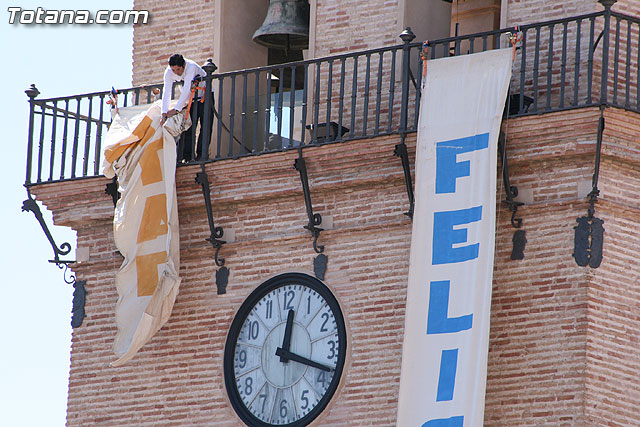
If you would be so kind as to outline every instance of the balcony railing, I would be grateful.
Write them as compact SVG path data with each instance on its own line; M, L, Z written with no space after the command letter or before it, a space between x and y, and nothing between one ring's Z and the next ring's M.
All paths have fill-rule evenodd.
M205 82L215 97L205 96L205 114L214 114L211 142L205 140L202 158L191 163L207 162L391 134L403 134L417 130L422 68L422 43L413 43L410 35L405 35L400 45L286 64L215 74L210 66ZM640 19L606 10L601 12L517 27L522 37L516 48L509 100L505 114L512 117L601 105L618 107L640 113L639 57ZM26 185L96 176L100 174L102 142L111 120L106 91L58 98L38 99L34 89L28 90L30 110L26 176ZM431 41L428 48L429 59L466 54L509 46L508 36L517 29L505 29ZM120 107L149 103L156 99L153 90L162 84L119 90ZM195 131L193 139L184 143L195 145Z

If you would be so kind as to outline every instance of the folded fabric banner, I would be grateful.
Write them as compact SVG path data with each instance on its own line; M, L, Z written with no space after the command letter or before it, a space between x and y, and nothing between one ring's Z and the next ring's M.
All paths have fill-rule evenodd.
M170 316L179 288L181 280L178 275L179 265L179 236L175 180L176 152L175 137L192 124L182 113L174 116L161 126L161 105L159 101L153 104L118 109L106 137L103 159L103 174L110 179L117 174L120 196L114 212L114 238L116 246L125 259L116 276L116 286L119 297L116 307L116 322L118 331L113 348L119 358L110 365L119 366L131 359L144 344L163 326Z
M512 50L506 49L428 61L427 77L423 85L417 138L415 204L412 234L397 423L400 427L455 427L483 425L495 232L497 142L512 68Z

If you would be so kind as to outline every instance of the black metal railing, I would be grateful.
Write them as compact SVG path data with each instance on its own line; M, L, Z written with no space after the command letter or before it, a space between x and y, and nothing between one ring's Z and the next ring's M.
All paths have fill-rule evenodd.
M190 163L206 162L391 134L404 134L417 130L422 70L422 43L413 43L409 32L400 45L298 62L218 74L214 74L215 65L207 64L206 90L215 96L204 96L205 114L213 114L213 122L203 121L205 136L211 131L211 141L204 138L201 158ZM428 59L466 54L509 46L509 35L519 30L522 39L517 43L507 114L512 117L600 105L612 106L640 112L639 57L640 19L612 12L608 6L604 11L575 17L432 41L428 45ZM26 185L100 175L102 143L111 120L110 110L106 103L109 91L39 100L36 88L27 91L30 105ZM162 84L119 90L118 105L122 107L144 104L154 101ZM196 145L196 132L192 132L192 140L184 143Z

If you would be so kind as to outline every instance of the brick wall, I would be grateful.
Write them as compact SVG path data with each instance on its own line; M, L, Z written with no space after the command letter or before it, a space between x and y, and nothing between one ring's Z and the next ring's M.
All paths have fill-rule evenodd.
M618 0L618 2L612 6L612 10L621 13L629 14L635 17L640 9L640 0Z
M577 267L572 257L574 220L588 211L586 198L593 169L598 109L584 109L505 121L511 179L528 203L518 211L528 238L524 261L510 261L512 230L508 208L499 203L485 416L485 425L637 425L640 421L637 405L640 399L636 373L640 370L638 296L637 283L640 273L635 260L640 241L635 191L640 184L639 127L636 114L608 108L596 215L605 221L604 261L599 269ZM183 284L170 320L127 366L115 369L106 365L115 358L110 349L115 333L114 309L117 296L112 283L121 260L112 243L112 203L103 192L105 180L100 178L33 187L32 192L53 211L56 224L72 226L78 233L78 246L89 248L91 260L73 267L79 278L87 280L87 319L73 334L67 425L238 425L237 419L226 398L222 376L223 344L236 308L259 282L284 271L312 271L312 236L304 228L306 213L298 175L292 166L296 152L285 152L208 164L216 225L235 230L235 242L225 245L221 252L232 272L227 295L216 295L214 253L205 239L209 234L201 191L193 180L198 167L180 167L177 174ZM319 243L325 245L329 261L325 283L332 287L341 302L349 330L349 352L341 388L318 425L395 425L411 225L404 213L407 207L402 168L392 152L398 137L383 137L305 150L314 211L333 217L333 229L322 232ZM409 137L410 156L413 160L414 136ZM498 180L498 198L503 198L502 180Z
M590 179L593 169L593 156L597 122L597 110L580 110L576 112L551 114L506 121L502 130L506 132L511 182L527 200L527 204L518 210L527 238L524 261L510 261L513 230L510 223L511 214L505 205L501 206L497 226L496 245L485 419L486 425L584 425L584 387L587 317L586 297L591 270L577 266L572 258L575 218L585 215L587 206L579 184ZM498 188L500 198L504 200L504 190Z
M370 1L364 4L360 1L350 0L317 0L315 57L319 57L336 54L399 44L398 34L398 2L393 0L378 0Z
M608 110L605 115L606 124L603 166L600 175L601 202L596 209L596 215L605 220L605 262L593 274L593 282L588 290L588 309L586 395L585 410L587 421L595 425L614 425L618 426L635 425L639 423L640 388L637 379L640 368L640 352L637 347L640 340L640 316L638 310L640 303L640 270L637 265L638 251L640 247L640 214L637 197L640 186L640 132L638 128L638 114Z
M588 204L585 195L590 189L599 112L596 108L511 120L506 124L512 181L529 200L519 211L528 240L524 261L508 261L511 249L510 214L503 207L498 226L504 229L497 233L485 423L492 425L637 425L640 421L636 408L640 400L635 374L640 368L640 354L635 343L639 339L637 308L639 299L636 285L640 272L630 258L638 251L637 210L630 198L638 185L638 142L637 115L609 108L605 113L606 124L599 184L601 192L595 215L605 221L604 259L598 270L577 267L572 258L575 218L587 215Z
M554 2L551 6L548 0L508 0L507 13L507 26L517 25L532 22L540 22L555 19L580 15L599 11L603 9L601 5L595 0L569 0L561 2Z
M134 10L148 10L150 14L150 22L146 24L139 24L134 27L133 54L133 86L162 82L163 75L169 56L174 53L180 53L200 64L205 63L207 58L211 58L213 53L214 23L214 0L202 0L169 2L157 0L134 0Z
M178 198L181 228L181 270L183 282L171 319L130 364L116 370L106 365L113 357L110 347L115 334L114 308L117 297L113 282L120 259L112 245L112 203L103 193L103 179L36 188L37 195L55 212L56 222L68 224L78 230L78 246L90 249L90 260L75 267L76 274L88 281L87 317L82 327L74 331L67 425L238 425L238 420L226 400L222 374L223 344L235 311L256 284L283 271L312 271L313 252L311 235L302 226L308 222L298 172L292 167L296 151L212 164L209 168L216 225L235 230L235 243L226 244L221 253L231 271L227 295L216 295L214 253L205 239L209 234L201 190L193 179L199 168L183 167L178 170ZM319 243L324 245L330 261L325 282L332 287L340 300L350 331L348 366L339 398L335 399L321 425L335 426L358 420L365 426L374 420L385 425L394 424L401 349L410 222L403 213L408 207L401 164L392 154L396 138L380 138L376 140L305 150L315 212L333 216L333 229L322 232ZM81 188L85 198L73 197L73 206L66 206L67 197Z

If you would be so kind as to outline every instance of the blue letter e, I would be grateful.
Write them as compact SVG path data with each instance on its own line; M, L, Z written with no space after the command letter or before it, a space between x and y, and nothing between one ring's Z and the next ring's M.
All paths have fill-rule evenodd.
M472 208L453 211L435 212L433 226L433 242L432 265L462 262L477 258L479 251L479 243L463 246L453 247L454 244L463 243L467 241L467 229L454 229L453 227L459 225L479 221L482 217L482 206L478 206Z

